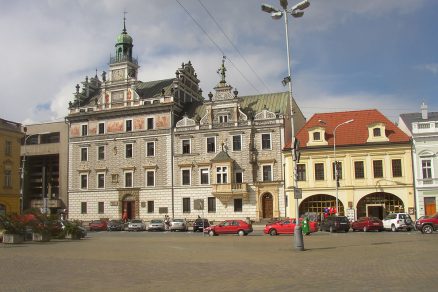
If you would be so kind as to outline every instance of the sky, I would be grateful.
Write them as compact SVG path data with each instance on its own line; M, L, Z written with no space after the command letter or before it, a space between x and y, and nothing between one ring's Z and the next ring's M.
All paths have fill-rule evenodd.
M226 56L227 82L238 90L240 96L287 91L281 82L287 75L287 58L284 20L275 20L260 9L262 2L280 8L279 0L113 0L0 0L0 55L2 59L0 66L0 118L25 124L63 120L67 114L68 102L73 100L76 84L103 71L108 72L109 57L114 54L115 39L123 30L123 17L126 10L126 27L134 42L133 55L139 59L139 80L148 81L173 78L181 63L191 61L197 73L205 99L221 79L216 70L221 66L222 56ZM397 121L400 113L419 112L421 103L425 102L431 111L438 111L438 39L435 34L438 27L438 0L311 0L302 18L289 17L289 35L291 58L293 95L301 110L308 119L315 113L368 109L378 109L392 121ZM289 8L300 1L289 1Z

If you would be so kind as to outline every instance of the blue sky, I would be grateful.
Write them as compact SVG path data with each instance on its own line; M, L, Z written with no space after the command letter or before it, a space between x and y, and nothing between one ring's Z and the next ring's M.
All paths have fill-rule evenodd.
M227 56L227 81L239 90L239 96L287 90L280 82L287 74L284 24L282 20L274 20L260 9L262 2L280 7L278 0L257 1L253 0L156 0L140 1L68 0L12 1L0 0L0 32L2 36L0 76L1 97L0 117L25 124L63 119L77 83L83 81L86 75L94 77L97 68L99 76L103 70L108 71L108 60L114 49L115 39L122 29L123 11L127 11L127 30L134 40L134 55L139 58L140 66L139 79L143 81L171 78L182 62L191 61L197 72L205 97L220 80L216 72L220 65L223 53ZM395 122L400 113L419 111L421 102L427 103L430 111L438 111L438 40L435 36L437 25L438 0L310 0L311 4L302 18L289 20L294 96L305 116L309 118L313 113L377 108ZM288 1L292 6L299 1ZM192 17L208 35L201 30Z

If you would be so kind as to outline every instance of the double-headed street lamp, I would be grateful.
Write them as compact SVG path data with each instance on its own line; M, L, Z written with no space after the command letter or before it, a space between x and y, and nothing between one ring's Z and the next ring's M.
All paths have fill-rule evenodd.
M294 147L292 157L295 157L293 160L294 162L294 170L296 173L297 164L297 160L294 153L299 150L294 148L299 144L295 143L294 122L293 106L292 85L291 71L290 52L289 47L288 24L288 14L290 14L294 17L302 17L304 13L303 10L310 6L310 2L307 0L303 1L293 6L292 8L288 9L288 0L280 0L280 4L283 9L281 10L274 7L266 4L262 4L261 9L265 12L270 13L273 19L280 19L283 15L284 17L286 44L287 56L288 76L282 80L283 85L288 84L289 88L290 102L290 108L291 128L293 140L292 146ZM304 249L303 237L299 221L299 217L298 198L296 198L296 223L294 233L295 249L303 251ZM298 187L297 178L294 174L294 190Z

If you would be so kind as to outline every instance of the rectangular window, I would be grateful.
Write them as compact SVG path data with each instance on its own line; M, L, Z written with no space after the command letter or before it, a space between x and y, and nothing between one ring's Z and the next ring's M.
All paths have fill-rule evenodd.
M358 179L363 179L364 177L364 162L362 161L356 161L354 162L355 172L355 178Z
M297 180L300 181L306 181L306 165L304 164L297 164Z
M58 132L51 132L53 133L41 134L40 138L41 142L41 144L45 144L58 143L60 142L60 133Z
M212 153L216 152L215 141L215 137L207 137L207 151L208 153Z
M321 141L321 133L319 132L314 132L313 135L313 141Z
M87 189L88 185L88 175L86 174L81 174L80 177L80 183L81 189Z
M273 180L272 175L272 166L270 165L263 165L262 167L263 177L263 181L271 181Z
M12 186L12 171L10 170L5 170L4 173L4 186L7 188L11 188Z
M133 144L126 144L125 147L125 158L132 158L133 156Z
M216 169L217 179L216 183L219 184L226 184L227 182L227 173L228 175L227 167L217 167Z
M147 118L147 129L154 129L154 118Z
M98 125L98 134L105 134L105 124L104 122L100 122Z
M191 151L190 146L190 140L186 139L182 140L182 154L190 154Z
M154 201L147 201L147 213L154 213Z
M105 188L105 174L103 173L98 173L97 176L97 188L101 188L99 189Z
M262 139L262 149L265 150L270 150L271 148L271 134L263 134L261 135Z
M234 199L234 212L242 212L242 199Z
M242 136L240 135L234 135L233 138L233 151L241 151L242 147L241 148L242 144Z
M146 172L146 186L151 187L155 186L155 171L153 170L149 170L147 171Z
M124 184L125 182L124 186L127 187L133 187L133 172L125 172L124 177Z
M189 213L191 212L190 205L190 198L183 198L183 213Z
M87 214L87 202L81 202L81 214Z
M105 146L98 146L98 160L105 160Z
M208 197L208 213L215 213L216 211L216 197Z
M242 171L236 171L235 174L235 182L238 183L243 183L243 175Z
M227 123L228 123L228 115L220 115L219 118L219 122L220 124Z
M104 214L104 202L98 202L98 214Z
M88 125L82 125L81 128L81 135L83 136L87 136L88 134Z
M127 132L131 132L132 130L132 120L126 120L125 123L125 131Z
M146 145L146 156L151 157L155 156L155 142L147 142Z
M373 163L373 168L374 178L382 178L383 176L383 161L381 160L374 160Z
M315 180L324 180L324 164L322 163L315 163Z
M208 186L209 182L209 169L207 168L202 168L204 169L200 169L200 184L206 185L207 184Z
M402 168L401 159L393 159L392 162L392 171L393 177L402 177Z
M5 155L7 156L11 156L12 152L12 142L10 141L5 141Z
M422 171L423 179L431 179L432 177L432 171L431 164L431 160L422 160Z
M88 161L88 148L84 147L85 148L81 148L81 161Z
M337 160L338 168L338 176L341 181L342 178L342 162L338 161ZM333 179L334 180L336 180L335 163L333 161L332 165Z
M182 172L182 185L189 185L191 184L190 175L191 177L190 173L190 170L188 169L183 169Z

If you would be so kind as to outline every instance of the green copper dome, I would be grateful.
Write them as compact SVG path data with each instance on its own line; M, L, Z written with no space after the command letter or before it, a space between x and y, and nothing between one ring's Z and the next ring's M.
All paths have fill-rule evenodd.
M116 39L117 44L132 44L133 40L131 36L125 31L118 35L117 40Z

